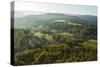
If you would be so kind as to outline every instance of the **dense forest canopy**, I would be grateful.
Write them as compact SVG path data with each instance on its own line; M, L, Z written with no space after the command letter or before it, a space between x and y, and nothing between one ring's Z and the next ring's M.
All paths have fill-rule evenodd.
M30 15L22 17L19 17L15 18L14 36L14 54L15 52L14 59L14 64L17 65L34 64L40 64L57 63L73 62L88 61L92 61L97 60L97 18L96 16L88 15L68 15L57 13L46 13L48 14L36 15Z

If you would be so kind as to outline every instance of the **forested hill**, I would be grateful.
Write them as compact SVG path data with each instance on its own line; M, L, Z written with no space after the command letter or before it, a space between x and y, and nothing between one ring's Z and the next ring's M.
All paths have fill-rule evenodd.
M14 36L14 64L17 65L34 64L40 64L57 63L74 62L91 61L97 60L97 18L96 16L84 15L71 15L67 14L53 13L48 13L46 14L34 15L30 15L18 17L15 17L15 21Z

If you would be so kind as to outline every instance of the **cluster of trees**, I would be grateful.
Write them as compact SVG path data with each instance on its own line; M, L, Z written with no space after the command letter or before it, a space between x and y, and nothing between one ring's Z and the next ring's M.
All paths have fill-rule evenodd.
M20 52L16 53L15 58L15 65L19 65L32 64L41 64L56 63L60 63L64 62L62 63L69 62L74 62L87 61L91 61L96 60L97 56L96 55L97 51L96 53L96 41L94 40L90 40L83 42L81 45L81 46L70 47L68 44L61 44L63 43L57 44L52 44L43 46L39 48L31 49L33 48L29 49L26 49Z
M88 61L92 61L97 59L97 29L96 25L92 25L88 24L84 25L80 24L76 24L72 22L68 23L69 22L57 22L55 23L51 22L50 24L45 27L41 27L41 29L35 28L30 29L18 28L20 29L15 28L14 33L14 38L15 36L14 43L14 53L15 51L14 61L15 65L19 65L32 64L42 64L55 63L72 62Z

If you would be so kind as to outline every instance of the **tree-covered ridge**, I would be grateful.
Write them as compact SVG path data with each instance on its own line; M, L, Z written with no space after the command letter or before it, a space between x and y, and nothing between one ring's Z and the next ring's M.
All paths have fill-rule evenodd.
M46 14L46 15L42 17L43 16L29 16L28 19L26 18L28 20L27 22L21 19L21 17L18 21L19 21L18 27L15 27L14 30L14 54L15 52L14 60L14 64L17 65L34 64L40 64L57 63L72 62L89 61L93 61L97 59L97 27L96 20L92 21L92 22L88 19L87 20L83 20L87 16L81 16L80 18L75 16L68 16L61 14L57 15L59 14L54 15L56 14L49 15L51 14ZM28 22L29 24L30 25L22 24L23 23L26 23ZM22 23L20 22L19 20L22 20ZM89 15L87 18L90 18ZM33 19L30 18L34 17L33 18ZM34 24L35 22L35 26ZM24 25L26 26L23 26Z
M16 65L19 64L17 65L21 64L19 65L32 64L43 64L54 63L58 63L73 62L78 62L87 61L91 61L96 60L97 56L96 57L96 45L94 45L95 47L92 47L86 46L93 43L90 43L86 41L81 45L83 46L79 46L71 47L67 44L63 44L62 43L60 44L59 44L55 45L57 44L52 44L44 46L40 48L30 49L26 49L20 52L16 53L15 58L15 63ZM92 42L95 43L96 43L96 41ZM84 43L88 43L87 45Z

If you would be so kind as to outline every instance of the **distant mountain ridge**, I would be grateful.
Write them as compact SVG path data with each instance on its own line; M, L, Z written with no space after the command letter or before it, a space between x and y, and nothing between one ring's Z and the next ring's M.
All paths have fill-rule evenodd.
M15 17L15 27L23 26L28 27L32 27L42 25L47 25L54 20L60 19L63 20L70 20L74 23L75 21L75 23L84 24L88 24L86 23L91 24L96 24L97 20L97 16L87 15L68 15L61 13L45 13L47 14L33 15L29 15L21 17Z

